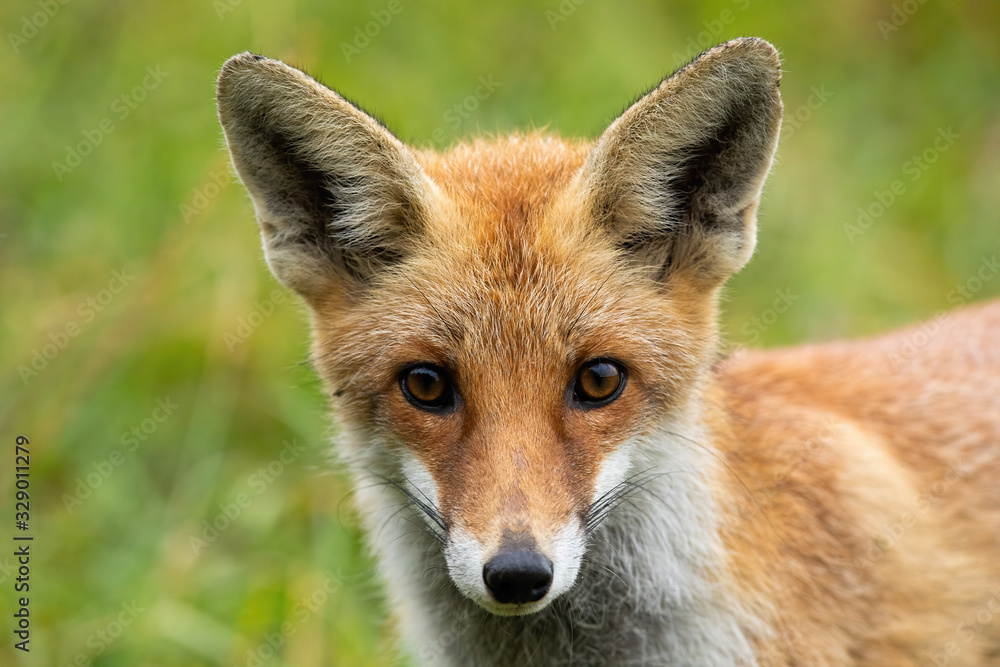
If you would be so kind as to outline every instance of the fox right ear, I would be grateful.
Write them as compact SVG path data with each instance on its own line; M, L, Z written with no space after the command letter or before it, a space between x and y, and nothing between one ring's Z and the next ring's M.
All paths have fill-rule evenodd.
M280 62L247 53L232 57L222 68L218 82L218 111L234 166L252 198L262 234L268 264L277 279L309 299L345 281L365 282L377 271L400 260L416 241L427 214L433 184L424 174L410 150L375 119L307 75Z

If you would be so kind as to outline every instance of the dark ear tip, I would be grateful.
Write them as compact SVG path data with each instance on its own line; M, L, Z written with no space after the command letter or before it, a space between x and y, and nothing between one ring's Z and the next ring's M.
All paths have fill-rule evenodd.
M759 84L772 85L776 88L780 85L781 73L781 65L779 52L772 44L762 38L752 37L741 37L725 42L703 52L690 63L674 74L682 77L689 76L696 72L711 72L720 67L728 69L733 65L738 66L741 72L750 77Z
M247 51L236 55L228 59L222 66L218 79L220 86L224 80L237 73L255 70L260 68L264 63L271 62L275 62L268 58Z
M743 48L771 55L777 58L778 52L775 46L766 40L759 37L738 37L721 44L720 47L725 48Z
M723 43L708 51L705 55L717 54L726 58L735 57L753 62L766 69L772 70L780 74L781 65L779 51L769 42L759 37L741 37Z

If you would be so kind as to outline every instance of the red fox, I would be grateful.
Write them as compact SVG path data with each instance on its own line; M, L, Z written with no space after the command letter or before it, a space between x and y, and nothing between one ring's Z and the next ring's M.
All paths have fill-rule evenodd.
M1000 656L1000 303L964 309L933 324L869 340L722 355L716 323L720 288L753 254L760 191L776 148L782 112L779 53L763 39L741 38L708 50L636 101L593 142L569 141L539 132L461 144L442 154L410 148L358 107L306 75L275 60L244 53L225 63L218 81L218 109L232 161L254 204L268 264L279 281L302 296L311 313L314 364L329 393L340 427L337 449L353 475L357 505L408 652L426 665L936 665L999 665Z

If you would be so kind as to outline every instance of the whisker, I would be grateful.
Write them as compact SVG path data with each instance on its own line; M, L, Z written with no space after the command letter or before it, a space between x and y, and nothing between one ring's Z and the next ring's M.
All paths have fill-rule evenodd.
M619 574L607 565L602 563L594 563L599 567L607 572L617 579L625 586L626 590L631 588L628 582Z
M746 492L749 499L764 518L775 533L777 534L777 530L764 510L763 506L757 501L756 495L749 487L736 471L732 467L719 453L687 436L676 432L668 431L667 434L681 439L700 448L712 456L723 465L732 476L736 479Z
M405 478L401 481L391 479L369 469L369 473L386 485L395 489L409 501L409 505L416 508L428 518L439 530L434 529L429 525L425 523L420 524L426 533L442 544L448 543L446 537L449 531L448 526L436 504L414 485L407 484ZM409 486L413 486L423 498L418 497L416 493L410 490Z
M645 489L647 484L656 478L673 473L656 473L650 468L631 475L608 491L591 504L586 514L584 523L585 533L590 534L622 503L634 494Z

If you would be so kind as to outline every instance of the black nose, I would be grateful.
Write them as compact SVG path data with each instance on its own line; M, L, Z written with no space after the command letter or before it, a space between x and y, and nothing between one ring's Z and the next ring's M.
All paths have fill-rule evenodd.
M533 550L522 548L499 553L486 563L483 570L484 581L496 600L501 603L510 603L519 604L537 601L544 597L548 591L552 582L553 568L551 561L541 554Z

